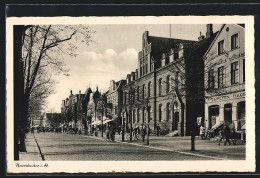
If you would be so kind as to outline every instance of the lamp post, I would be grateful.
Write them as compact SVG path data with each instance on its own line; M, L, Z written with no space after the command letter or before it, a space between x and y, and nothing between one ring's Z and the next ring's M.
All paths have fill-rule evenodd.
M150 105L149 98L147 98L147 119L148 117L147 122L148 123L147 126L148 124L147 129L147 145L149 145L149 138L150 130L149 126L150 120Z
M125 120L124 119L124 115L125 111L122 111L121 115L122 121L121 129L122 133L122 142L124 142L124 127L125 123L124 125Z

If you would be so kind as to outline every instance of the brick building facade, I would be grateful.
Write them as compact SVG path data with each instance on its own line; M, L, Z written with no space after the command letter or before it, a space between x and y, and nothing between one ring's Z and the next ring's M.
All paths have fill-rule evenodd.
M216 34L212 32L212 27L207 29L207 37L200 36L198 41L185 40L169 38L165 38L150 36L148 32L144 32L142 39L142 51L139 52L138 57L138 69L127 75L127 83L124 88L124 110L127 129L131 126L134 127L138 125L141 126L149 124L150 128L155 129L156 125L159 125L161 129L165 129L169 131L177 131L179 135L190 135L191 131L196 120L196 117L204 115L204 96L203 79L204 75L203 56Z

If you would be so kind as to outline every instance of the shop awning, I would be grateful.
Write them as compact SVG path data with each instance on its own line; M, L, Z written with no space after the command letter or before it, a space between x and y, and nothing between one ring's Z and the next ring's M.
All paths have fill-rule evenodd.
M246 124L244 124L241 129L246 130Z
M213 130L216 129L222 125L224 124L222 123L217 123L219 124L215 124L214 127L213 125L211 129Z

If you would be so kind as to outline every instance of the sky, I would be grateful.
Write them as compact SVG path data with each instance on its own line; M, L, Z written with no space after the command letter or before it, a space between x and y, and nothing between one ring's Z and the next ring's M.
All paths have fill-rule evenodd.
M122 79L126 79L127 74L137 69L138 52L142 50L142 35L145 31L149 31L149 36L167 37L191 40L198 40L200 33L206 36L206 24L186 25L171 24L171 29L169 24L157 24L147 25L135 24L131 25L127 24L121 25L116 25L89 25L90 29L95 32L93 36L94 43L92 43L88 46L80 43L77 50L78 56L74 58L66 56L64 58L65 63L70 70L70 76L59 75L52 78L56 81L55 89L55 93L48 97L46 107L47 105L46 112L61 112L61 102L69 96L71 89L74 95L80 93L78 92L84 93L89 86L94 90L98 85L98 88L102 93L108 91L110 80L118 81ZM213 33L219 30L221 26L220 24L213 24Z

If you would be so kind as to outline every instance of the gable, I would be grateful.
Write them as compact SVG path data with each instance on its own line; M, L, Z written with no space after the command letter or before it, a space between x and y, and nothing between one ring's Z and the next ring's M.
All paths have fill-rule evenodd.
M235 24L226 24L224 25L223 25L215 38L208 49L204 56L205 62L209 62L213 60L222 58L222 60L225 60L226 57L232 53L233 53L234 50L231 49L231 39L232 35L237 34L238 34L238 43L240 44L239 47L241 51L244 51L244 42L245 37L244 33L244 29L242 26ZM219 48L218 45L220 41L224 41L223 46L224 51L223 54L219 54L218 49Z

